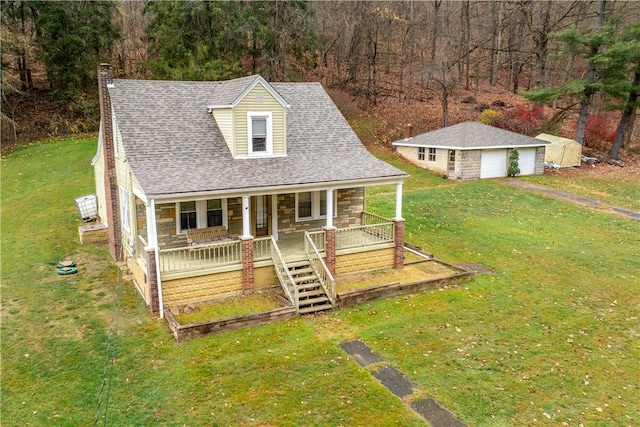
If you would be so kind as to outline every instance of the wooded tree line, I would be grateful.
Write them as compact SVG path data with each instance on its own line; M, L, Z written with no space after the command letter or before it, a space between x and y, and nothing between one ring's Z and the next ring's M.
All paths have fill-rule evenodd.
M524 91L532 101L552 103L559 113L553 119L558 122L570 113L582 112L576 137L582 142L587 114L610 107L623 112L611 155L616 159L637 111L640 74L640 9L634 1L545 1L523 0L480 1L411 0L397 1L247 1L225 2L193 1L137 1L133 0L61 2L2 0L2 99L12 90L29 91L34 85L33 70L44 69L53 96L68 103L86 102L87 94L95 90L95 68L100 61L111 61L119 77L200 80L226 79L259 72L270 81L318 80L328 87L340 89L365 98L372 105L393 96L402 102L439 102L442 107L442 124L447 126L449 98L461 89L478 91L485 85L501 86L517 93Z

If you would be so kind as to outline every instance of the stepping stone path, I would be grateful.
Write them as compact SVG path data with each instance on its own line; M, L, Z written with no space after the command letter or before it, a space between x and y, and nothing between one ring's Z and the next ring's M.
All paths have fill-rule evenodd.
M417 400L411 401L408 406L421 416L433 427L468 427L450 412L442 407L432 398L424 398ZM402 399L413 394L414 384L393 366L387 365L370 373L384 386L396 396ZM372 352L370 348L363 342L359 340L343 342L340 347L355 360L360 366L365 367L375 363L386 362L382 357Z

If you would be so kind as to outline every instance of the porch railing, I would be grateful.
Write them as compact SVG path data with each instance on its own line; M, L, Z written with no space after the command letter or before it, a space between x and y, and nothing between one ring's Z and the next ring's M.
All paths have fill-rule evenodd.
M363 211L362 214L362 225L372 225L377 224L388 223L393 222L389 219L369 212Z
M260 237L258 238L254 238L253 243L254 241L253 255L254 261L263 261L271 259L271 250L272 242L271 237Z
M320 283L332 305L335 305L336 291L335 281L331 273L328 269L323 259L314 243L314 241L309 232L305 232L305 251L310 264L319 280Z
M195 247L191 247L160 250L160 271L164 273L191 270L196 270L236 264L241 264L242 258L241 240L234 240Z
M279 279L285 293L289 300L297 307L299 303L298 292L297 286L295 286L295 282L285 263L282 255L275 240L272 235L270 239L271 243L270 247L271 249L271 256L274 266L275 271Z
M343 249L368 246L386 243L390 243L394 242L394 222L383 223L338 229L336 231L336 249Z
M146 259L146 251L145 249L148 245L148 243L144 237L140 235L138 235L136 239L135 244L136 256L137 256L143 259Z
M325 244L326 238L325 240L326 235L324 231L309 231L311 232L306 232L306 235L308 235L314 245L320 253L324 253L325 251Z

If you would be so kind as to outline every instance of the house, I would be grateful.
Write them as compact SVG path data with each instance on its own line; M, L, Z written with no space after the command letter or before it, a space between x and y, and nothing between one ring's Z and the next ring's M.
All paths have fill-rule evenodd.
M544 170L545 147L548 142L477 122L464 122L455 125L407 138L392 143L398 153L411 162L419 166L444 175L450 179L468 180L473 179L503 177L507 176L509 161L512 149L518 148L520 175L542 174Z
M543 133L541 133L535 137L544 141L548 141L550 144L546 146L545 155L545 162L553 164L562 167L579 167L581 164L582 146L576 141L571 139Z
M98 66L101 125L97 153L94 160L99 221L108 228L110 254L115 260L125 262L139 291L155 316L163 317L165 308L281 285L287 298L303 313L331 307L335 299L335 276L357 271L404 267L404 222L402 218L402 184L406 174L369 154L319 83L269 83L257 75L226 81L193 82L113 79L110 65ZM365 187L390 183L395 186L395 218L387 219L366 212Z

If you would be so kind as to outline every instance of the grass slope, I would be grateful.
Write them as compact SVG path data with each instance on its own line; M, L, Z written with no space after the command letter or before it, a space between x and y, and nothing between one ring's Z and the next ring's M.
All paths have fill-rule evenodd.
M231 332L177 345L162 321L151 318L132 285L121 281L103 246L79 246L76 227L79 223L74 198L94 192L90 160L95 148L95 138L51 141L20 149L2 159L2 403L0 407L2 425L87 425L97 412L109 332L117 327L116 358L109 387L107 423L111 425L425 425L420 419L337 347L345 339L361 338L377 353L406 374L416 385L416 397L431 396L473 426L535 425L636 425L640 423L639 320L640 224L490 181L451 183L383 155L413 175L405 182L404 211L408 239L450 263L476 261L494 269L495 274L478 276L463 287L386 300L328 314ZM394 214L394 188L378 187L367 193L368 208L386 216ZM53 263L67 255L79 262L80 272L75 276L56 277ZM112 304L117 294L117 324L112 319ZM104 393L99 417L102 422L106 398Z

